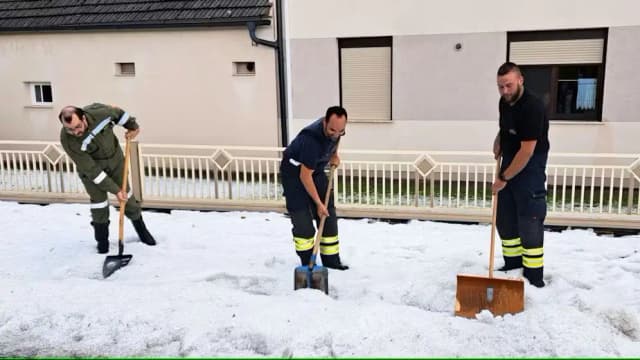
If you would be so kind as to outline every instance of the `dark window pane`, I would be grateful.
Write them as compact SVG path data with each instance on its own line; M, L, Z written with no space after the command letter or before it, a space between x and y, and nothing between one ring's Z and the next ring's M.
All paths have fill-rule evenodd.
M596 109L598 78L597 79L598 70L598 66L581 66L571 65L569 66L559 66L558 77L557 92L556 113L561 114L582 114L591 113L595 114Z
M35 85L34 87L36 102L38 103L42 102L41 87L41 85Z
M119 63L120 71L120 75L135 75L135 63Z
M42 94L43 102L48 102L48 103L52 102L52 90L51 85L42 85Z
M552 76L551 67L547 66L542 67L534 66L522 66L521 69L524 79L526 88L544 101L544 105L548 107L551 99L550 93L551 77Z

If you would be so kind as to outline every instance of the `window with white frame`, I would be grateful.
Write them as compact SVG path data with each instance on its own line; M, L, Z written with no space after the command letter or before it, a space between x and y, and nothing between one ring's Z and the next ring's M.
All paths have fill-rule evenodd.
M349 115L349 120L364 121L391 121L392 105L391 93L392 75L392 37L364 37L362 38L350 38L338 39L339 51L340 85L340 92L341 104L347 111Z
M533 32L513 32L508 34L508 60L520 65L525 81L525 87L542 98L552 120L601 121L604 82L605 54L608 29L587 29L583 30L537 31Z
M31 97L31 101L32 105L51 105L53 102L52 92L52 88L51 83L47 82L32 82L28 83L30 91Z

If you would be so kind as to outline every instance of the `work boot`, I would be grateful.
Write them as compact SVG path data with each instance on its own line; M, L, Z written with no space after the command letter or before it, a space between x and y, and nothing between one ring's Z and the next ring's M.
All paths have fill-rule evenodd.
M105 223L99 223L91 222L91 224L94 228L95 235L95 239L97 243L97 249L100 254L108 253L109 249L109 222Z
M528 280L530 284L538 288L541 288L545 286L545 283L543 279L543 268L524 268L523 272L523 276Z
M505 261L505 265L498 269L498 271L505 271L505 272L510 270L522 268L523 267L522 256L516 256L512 257L504 257Z
M507 271L511 271L510 270L522 268L524 266L521 264L506 264L504 265L498 269L496 270L505 272Z
M308 266L309 263L312 255L312 249L308 249L310 250L300 251L296 251L297 255L300 257L301 265L304 266Z
M546 285L543 279L539 279L535 280L528 279L530 284L538 288L542 288Z
M339 270L345 270L349 269L349 266L342 264L339 255L340 254L328 255L321 254L322 262L323 266L325 267L334 269Z
M152 246L156 245L156 242L152 235L151 235L147 229L143 220L141 216L140 218L136 220L132 220L132 223L139 238L142 243Z

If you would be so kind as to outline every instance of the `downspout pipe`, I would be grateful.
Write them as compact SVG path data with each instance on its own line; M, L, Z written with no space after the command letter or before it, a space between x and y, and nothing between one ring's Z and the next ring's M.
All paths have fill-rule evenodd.
M278 81L278 93L280 120L281 138L281 146L286 147L288 144L288 121L287 98L287 92L285 76L285 59L283 30L282 7L282 0L275 1L276 11L276 42L258 38L256 34L257 25L256 22L247 22L247 26L251 40L255 43L270 47L276 50L277 73Z
M279 47L279 42L278 40L274 41L265 40L265 39L258 38L256 33L257 27L257 25L255 21L249 21L251 22L247 22L247 27L252 41L255 43L267 46L276 49ZM278 21L276 25L278 27L279 22L279 18Z

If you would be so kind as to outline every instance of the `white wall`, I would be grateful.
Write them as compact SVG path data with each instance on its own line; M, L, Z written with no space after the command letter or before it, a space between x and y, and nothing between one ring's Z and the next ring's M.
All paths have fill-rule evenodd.
M633 0L548 0L526 1L500 0L392 0L289 0L285 3L288 7L289 35L293 39L312 38L433 34L488 32L596 27L608 27L640 25L640 2Z

